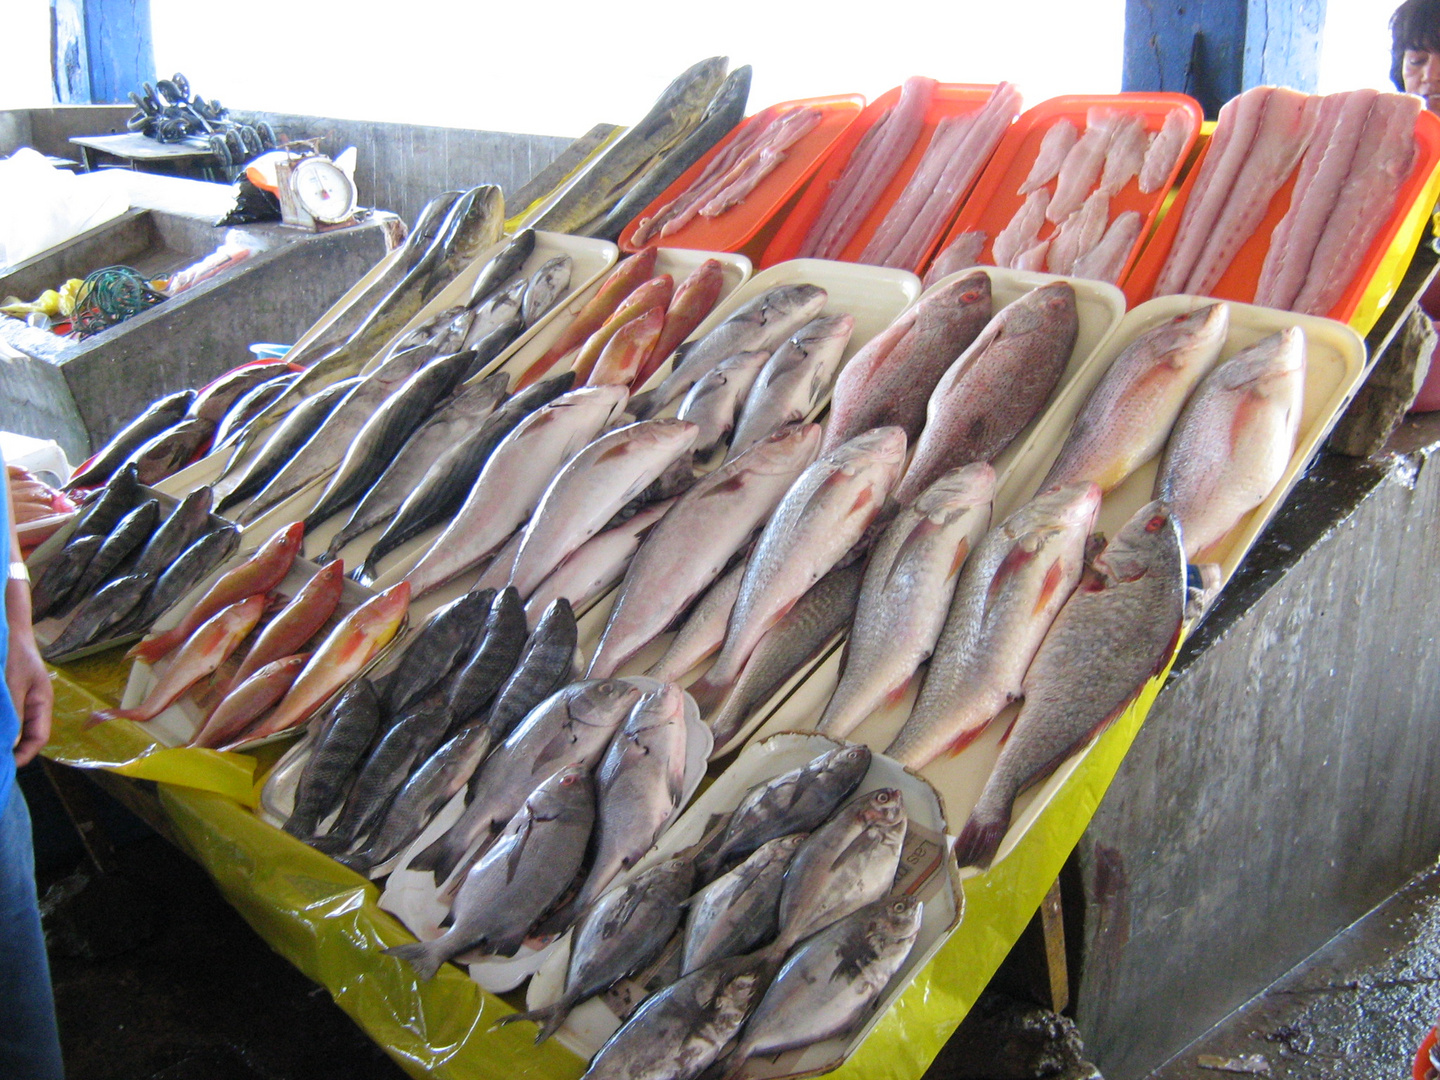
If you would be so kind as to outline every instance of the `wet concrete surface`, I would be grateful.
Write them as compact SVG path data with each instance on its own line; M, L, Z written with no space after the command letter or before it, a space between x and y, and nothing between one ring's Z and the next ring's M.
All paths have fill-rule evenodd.
M1148 1080L1215 1080L1248 1075L1280 1080L1376 1080L1409 1077L1417 1047L1440 1015L1440 869L1420 876L1152 1075Z

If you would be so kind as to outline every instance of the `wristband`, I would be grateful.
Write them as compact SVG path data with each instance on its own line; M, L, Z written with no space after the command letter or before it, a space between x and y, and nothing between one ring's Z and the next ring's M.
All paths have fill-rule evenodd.
M8 576L10 580L18 580L29 582L30 578L27 565L22 561L14 561L9 564Z

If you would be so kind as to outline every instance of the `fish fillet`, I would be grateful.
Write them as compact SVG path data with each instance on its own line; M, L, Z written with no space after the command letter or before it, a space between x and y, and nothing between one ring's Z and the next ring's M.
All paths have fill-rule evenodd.
M1109 198L1098 189L1085 199L1080 209L1070 216L1051 237L1046 270L1056 274L1070 274L1077 259L1097 246L1103 238L1109 218Z
M916 214L922 209L927 198L939 182L951 156L961 148L968 133L975 123L975 115L945 117L937 126L925 153L900 196L892 206L860 256L861 262L876 263L886 256L900 239Z
M1151 141L1140 170L1139 179L1139 190L1144 194L1152 194L1167 184L1181 155L1186 149L1195 131L1195 121L1188 109L1176 108L1168 114L1160 130Z
M1106 153L1099 190L1110 197L1117 195L1139 171L1143 164L1148 147L1148 139L1142 117L1126 113L1117 117L1112 128L1112 133Z
M959 234L938 254L924 277L923 286L927 289L938 281L950 275L980 264L980 259L989 235L981 229Z
M1070 272L1074 276L1117 284L1133 249L1141 234L1143 219L1137 211L1131 210L1118 215L1110 224L1100 242L1085 254L1077 258Z
M1018 195L1028 195L1042 188L1057 176L1070 150L1080 138L1079 131L1071 120L1062 118L1049 127L1042 139L1034 162L1025 180L1017 191Z
M1100 178L1109 144L1112 127L1118 115L1109 110L1091 109L1088 117L1086 130L1067 155L1057 177L1055 191L1048 208L1046 218L1058 225L1079 209Z
M1050 242L1048 239L1038 243L1034 246L1016 257L1012 269L1035 272L1044 272Z
M1035 246L1041 230L1045 223L1046 213L1050 200L1050 192L1043 188L1029 194L1026 199L995 239L992 249L992 262L998 267L1013 267L1017 256Z

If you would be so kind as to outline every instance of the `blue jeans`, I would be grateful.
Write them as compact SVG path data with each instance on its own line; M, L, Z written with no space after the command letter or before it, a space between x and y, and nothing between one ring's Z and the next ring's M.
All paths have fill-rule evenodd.
M7 803L0 811L0 1076L8 1080L61 1080L63 1073L49 969L37 903L30 817L18 783L11 783Z

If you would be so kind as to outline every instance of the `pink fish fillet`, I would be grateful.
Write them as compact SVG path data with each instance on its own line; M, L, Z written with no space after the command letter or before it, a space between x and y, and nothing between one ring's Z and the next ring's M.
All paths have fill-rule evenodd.
M938 84L935 80L923 77L910 77L903 85L900 99L885 124L885 130L874 143L862 174L857 172L847 196L822 231L813 227L799 255L835 259L850 242L914 146L923 129L925 116ZM842 186L846 178L842 173Z
M787 151L817 126L823 116L819 109L807 108L795 110L792 122L786 124L776 133L774 141L761 149L756 160L718 194L712 197L700 211L701 216L714 217L742 201L788 156Z
M981 229L959 234L938 254L924 278L923 285L927 289L938 281L952 274L980 264L980 259L989 235Z
M1050 199L1049 189L1042 188L1029 194L1024 202L997 236L992 247L992 262L1000 267L1012 267L1017 256L1035 246L1044 223Z
M663 206L652 215L640 218L631 242L638 245L647 243L665 223L697 202L717 177L723 175L739 158L743 156L774 122L770 124L749 123L711 160L687 189L669 203Z
M937 125L925 153L900 196L892 206L860 256L862 262L875 263L884 257L901 237L910 222L923 206L927 197L939 181L951 156L959 150L975 121L975 114L945 118Z
M1195 130L1195 121L1188 109L1176 108L1167 115L1160 130L1150 142L1140 169L1139 180L1139 190L1145 194L1152 194L1168 184L1181 155L1186 149Z
M1055 191L1047 210L1047 219L1058 225L1079 209L1101 176L1113 126L1118 114L1106 109L1091 109L1089 115L1085 132L1067 154L1058 174Z
M807 253L807 246L828 230L843 206L849 201L857 184L861 181L874 156L895 111L893 106L884 112L876 123L863 134L839 176L831 182L831 188L821 209L808 231L799 253L803 258Z
M1345 182L1315 250L1304 284L1290 310L1319 315L1327 315L1349 284L1383 224L1395 210L1395 197L1412 170L1415 153L1414 127L1421 108L1420 99L1407 95L1383 94L1373 104L1354 158L1357 165Z
M1038 243L1015 258L1012 268L1018 270L1037 272L1044 272L1050 242L1049 238Z
M1148 137L1141 117L1126 113L1116 118L1106 153L1099 190L1111 198L1118 194L1139 171L1143 164L1148 147Z
M1106 230L1103 239L1087 253L1076 260L1071 272L1072 276L1118 284L1120 276L1140 234L1143 220L1137 211L1130 210L1118 215Z
M731 156L730 164L722 170L707 169L708 179L691 186L682 200L677 200L665 221L652 228L646 235L663 237L673 234L686 226L707 205L760 161L763 152L773 139L777 130L783 129L792 114L800 110L788 110L774 119L749 140L743 153Z
M1315 130L1320 99L1284 88L1276 88L1270 95L1254 141L1225 204L1185 284L1185 292L1196 295L1210 295L1242 245L1249 239L1267 212L1271 200L1296 167Z
M1177 231L1154 290L1156 296L1182 292L1203 247L1209 242L1213 229L1253 143L1269 96L1275 88L1262 86L1251 89L1233 98L1222 107L1195 184L1191 190Z
M1026 179L1018 189L1017 194L1028 195L1042 188L1057 176L1068 153L1081 136L1072 120L1062 118L1054 123L1047 129L1038 149L1036 158Z
M1077 260L1098 245L1104 236L1109 217L1109 198L1098 188L1089 196L1078 210L1068 218L1052 236L1047 259L1048 272L1058 274L1070 274Z

